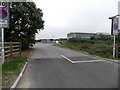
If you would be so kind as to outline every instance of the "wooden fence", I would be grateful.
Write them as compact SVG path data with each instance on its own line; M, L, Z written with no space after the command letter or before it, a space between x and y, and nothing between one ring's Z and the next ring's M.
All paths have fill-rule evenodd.
M21 42L14 42L10 41L12 42L5 42L4 44L4 48L5 52L4 50L5 56L5 58L12 58L12 57L17 55L21 55L21 46L22 46ZM2 47L0 47L1 51L2 49ZM1 52L0 52L1 55L3 53ZM2 44L1 42L0 45Z
M116 45L116 58L120 58L120 45Z

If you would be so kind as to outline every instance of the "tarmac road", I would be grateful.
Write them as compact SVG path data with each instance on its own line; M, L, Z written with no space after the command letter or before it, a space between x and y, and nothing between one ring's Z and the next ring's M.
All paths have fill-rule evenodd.
M52 44L46 44L38 43L35 45L35 49L28 65L23 76L18 85L17 88L118 88L118 64L113 62L109 62L104 60L101 60L95 57L78 52L73 51L68 49L56 47L51 45Z

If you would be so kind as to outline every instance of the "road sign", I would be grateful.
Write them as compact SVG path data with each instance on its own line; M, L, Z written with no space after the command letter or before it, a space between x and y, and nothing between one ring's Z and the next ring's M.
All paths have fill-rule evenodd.
M5 10L0 10L0 19L3 19L7 17L8 15L7 11Z
M0 3L0 8L6 8L8 4L5 0L2 0Z
M0 28L9 28L9 6L8 2L5 1L7 0L0 0Z
M118 21L119 23L118 19L119 21L118 17L114 17L116 18L113 18L113 35L118 35L118 23L119 25Z

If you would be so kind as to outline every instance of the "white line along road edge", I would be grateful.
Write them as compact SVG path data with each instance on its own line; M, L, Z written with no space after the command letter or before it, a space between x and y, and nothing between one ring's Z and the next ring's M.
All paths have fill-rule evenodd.
M81 63L94 62L99 62L104 60L91 60L87 61L89 60L79 61L73 61L63 55L61 55L63 58L71 62L72 63Z

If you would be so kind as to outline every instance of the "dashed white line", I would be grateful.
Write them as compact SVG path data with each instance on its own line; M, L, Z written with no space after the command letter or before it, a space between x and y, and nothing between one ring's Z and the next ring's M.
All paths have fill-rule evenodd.
M72 63L86 63L95 62L99 62L104 60L91 60L87 61L89 60L79 61L73 61L66 57L67 56L61 55L63 58L71 62Z

